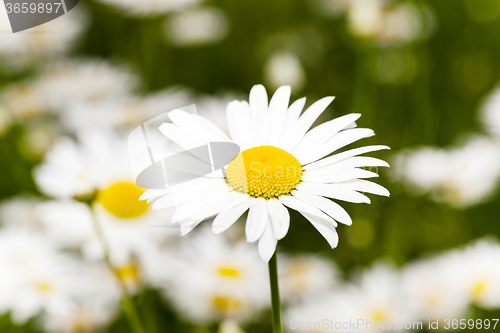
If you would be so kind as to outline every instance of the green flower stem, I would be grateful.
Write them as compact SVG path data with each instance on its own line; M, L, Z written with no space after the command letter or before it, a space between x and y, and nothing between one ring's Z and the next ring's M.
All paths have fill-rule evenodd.
M273 323L273 333L283 333L281 322L281 308L279 290L278 280L277 257L277 250L268 263L269 267L270 284L271 292L272 311Z
M127 288L123 280L117 275L117 271L110 259L110 254L109 245L103 233L100 225L92 205L89 202L88 205L91 211L94 227L102 246L103 246L105 261L108 267L112 272L115 276L122 290L122 294L121 305L125 314L134 333L146 333L146 331L141 323L137 309L127 290Z

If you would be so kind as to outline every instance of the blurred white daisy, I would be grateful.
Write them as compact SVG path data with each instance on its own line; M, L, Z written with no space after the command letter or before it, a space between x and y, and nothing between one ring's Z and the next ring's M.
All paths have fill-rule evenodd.
M283 300L296 300L321 294L330 291L338 285L339 276L338 275L338 269L333 262L318 256L306 255L296 255L292 256L284 256L279 258L279 267L280 293Z
M62 245L77 241L74 246L82 245L85 253L89 258L102 259L103 253L101 245L92 229L92 218L86 206L73 201L73 199L90 200L99 222L110 247L112 261L117 265L126 265L133 255L140 256L141 252L150 242L161 241L178 233L173 227L160 232L147 226L159 224L170 217L169 211L160 212L151 210L146 203L138 200L144 191L135 184L126 147L126 141L112 132L94 131L80 133L78 143L68 138L61 139L47 155L45 161L34 170L34 179L43 193L62 200L54 203L46 203L40 208L43 223Z
M46 66L37 80L38 89L48 107L53 110L60 110L72 104L102 100L108 100L126 97L135 90L139 82L138 78L125 67L117 65L102 60L94 59L73 60L55 62Z
M192 320L199 323L207 323L224 319L232 319L242 322L251 319L269 304L269 294L266 276L267 267L260 260L253 246L241 241L231 244L222 236L213 235L209 230L202 230L191 238L183 239L179 246L170 250L167 258L164 262L164 269L168 270L167 277L160 286L174 302L174 305L180 309L182 314Z
M369 268L361 272L354 286L354 290L352 295L355 306L356 314L355 318L363 318L372 323L385 321L385 323L390 322L394 324L400 322L404 323L414 321L415 315L402 295L402 285L401 274L392 264L382 261L375 263ZM394 327L395 332L405 330Z
M75 131L94 127L109 128L129 128L139 126L146 121L171 110L183 107L192 103L190 92L186 89L175 87L143 96L123 96L110 99L95 101L89 101L81 103L75 103L68 107L60 115L63 126Z
M241 327L240 327L236 321L232 320L226 320L220 324L219 328L218 333L245 333Z
M405 267L402 272L402 292L406 300L408 305L415 314L419 320L438 320L466 318L467 308L469 304L468 299L463 293L459 292L459 288L461 277L456 274L457 265L464 265L460 262L454 262L446 255L441 255L436 257L411 263Z
M71 256L58 253L49 241L39 235L17 231L12 229L3 229L0 233L0 268L2 272L0 276L0 288L2 295L0 303L0 312L9 311L14 322L18 324L23 322L44 312L61 311L69 307L80 299L96 293L103 293L112 299L116 299L116 290L110 284L106 284L106 279L96 274L96 270L89 268Z
M41 229L41 227L39 216L37 212L37 207L41 200L41 199L31 196L25 196L19 195L2 202L0 206L0 224L6 226L28 231L37 231Z
M428 147L398 154L395 159L394 174L418 192L425 193L430 193L433 199L446 202L454 206L459 207L474 205L485 201L496 190L500 174L500 151L497 144L487 137L476 136L471 138L462 145L448 150Z
M288 107L291 91L289 86L279 87L269 103L265 88L261 85L255 85L250 92L250 102L233 101L227 105L227 117L231 139L212 123L203 118L178 110L168 113L172 123L163 123L159 129L165 136L185 149L202 146L211 141L233 142L239 145L242 152L228 165L224 176L220 170L206 177L173 186L166 190L148 190L141 198L153 203L154 210L178 205L172 219L172 223L180 223L182 233L186 234L205 219L216 215L213 225L214 233L221 233L229 228L245 211L249 210L246 226L247 242L259 241L259 252L263 261L268 262L275 251L277 241L287 235L290 216L286 207L299 211L326 239L332 248L337 246L338 238L336 230L337 222L351 224L351 219L342 207L328 198L357 203L369 203L370 199L360 192L389 196L389 192L380 185L361 179L379 176L375 173L360 168L367 166L389 166L386 162L373 158L356 156L364 153L389 148L385 146L367 146L327 156L351 143L374 135L373 130L353 127L360 114L350 114L324 123L309 131L312 125L334 98L326 97L313 104L300 116L305 103L304 97ZM185 196L175 195L180 190Z
M46 61L61 55L70 49L85 28L87 19L85 13L76 7L75 9L56 19L30 29L16 33L2 33L0 36L0 56L9 66L5 68L10 70L22 68L27 65L36 64L42 64ZM0 29L3 31L12 31L10 25L7 14L3 6L0 15Z
M48 312L43 315L41 322L45 331L55 333L86 333L95 332L110 323L116 314L118 309L117 305L113 306L107 299L102 297L103 293L98 297L88 297L77 304L73 304L63 309L59 309L55 311Z
M202 0L97 0L99 1L114 6L130 16L137 16L142 17L163 15L174 10L178 10L200 2Z
M370 38L382 45L410 42L427 36L432 32L434 25L434 18L430 9L425 6L412 4L403 2L396 2L385 0L321 0L316 2L317 10L322 14L329 13L337 15L341 13L346 13L349 29L353 35L362 38Z
M468 298L470 303L484 308L495 309L500 306L500 266L497 264L500 259L500 244L496 241L489 239L483 239L473 243L460 250L453 251L449 254L454 270L454 277L459 281L461 289L462 295Z
M225 13L219 9L206 7L200 7L174 13L165 21L165 33L171 44L180 47L208 45L214 44L221 41L227 36L229 29L229 24L228 19Z
M354 306L356 294L354 296L352 288L343 288L304 299L304 301L285 310L284 315L283 327L287 329L302 333L316 333L345 332L354 331L347 326L342 327L343 323L353 321L355 322L362 317L356 317L357 312ZM365 327L360 327L358 331L363 331Z
M497 89L489 96L487 98L481 109L481 119L483 123L486 128L495 138L500 139L500 89Z
M8 86L2 90L0 99L2 104L13 119L19 121L26 121L37 117L47 112L48 109L39 86L33 81L24 82L18 83Z
M306 73L300 60L294 53L288 52L277 52L268 59L264 67L264 77L271 87L276 88L283 85L290 85L294 90L299 91L304 87L306 80Z

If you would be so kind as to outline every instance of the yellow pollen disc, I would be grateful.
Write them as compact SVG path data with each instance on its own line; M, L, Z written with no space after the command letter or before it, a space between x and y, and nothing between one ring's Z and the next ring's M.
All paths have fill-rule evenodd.
M484 295L487 287L487 282L483 280L481 281L480 281L472 288L471 293L471 298L476 301L480 300Z
M239 192L248 194L253 197L262 197L266 199L277 198L282 195L288 194L293 190L300 181L303 170L299 161L291 154L279 148L272 146L260 146L245 150L232 160L228 166L226 172L226 181L232 188Z
M136 265L135 266L132 262L127 264L119 267L115 269L117 275L119 279L123 281L129 279L133 280L134 281L138 281L139 279L139 270Z
M148 205L146 201L140 201L139 198L143 193L145 191L135 184L127 182L119 182L112 185L105 190L99 191L97 199L97 202L101 203L106 210L117 217L125 219L138 217L145 213L148 209Z
M39 283L38 283L35 285L37 289L41 292L47 293L51 291L52 290L52 286L48 283L43 282Z
M239 274L238 270L231 268L224 267L219 269L219 274L223 276L230 277L237 277Z
M384 312L380 310L376 310L372 312L372 318L374 322L380 322L384 320L386 320L386 316Z
M232 310L239 308L241 305L241 301L235 298L228 296L215 296L213 299L213 303L215 307L219 310L225 311Z

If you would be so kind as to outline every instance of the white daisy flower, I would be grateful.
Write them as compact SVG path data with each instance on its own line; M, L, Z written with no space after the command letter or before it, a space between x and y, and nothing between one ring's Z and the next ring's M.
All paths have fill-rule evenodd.
M294 90L299 91L303 88L306 82L306 72L300 60L296 54L289 52L275 52L267 61L264 67L264 76L271 87L276 88L283 85L290 85Z
M468 298L470 303L484 308L493 309L500 307L500 268L498 264L500 257L500 244L496 241L488 239L482 239L460 250L453 251L449 254L452 267L454 267L454 278L459 281L462 295Z
M37 206L41 201L41 199L30 196L17 196L3 202L0 206L0 223L8 227L12 227L28 231L35 231L40 230L41 226L39 217L37 211Z
M94 332L109 324L116 314L117 310L117 306L110 306L108 300L99 298L91 298L57 311L53 311L45 313L42 318L42 326L45 331L55 333L77 333Z
M407 301L408 305L416 315L419 320L425 321L437 319L441 321L445 319L466 318L467 312L467 308L469 304L468 299L463 293L459 292L459 280L462 280L456 273L456 265L446 255L411 263L403 268L402 275L403 294Z
M163 15L172 11L181 9L200 2L202 0L99 0L99 1L116 7L121 10L126 14L130 16L136 16L143 17Z
M403 296L401 274L394 266L386 262L382 261L376 263L371 267L360 274L354 286L355 290L352 295L358 294L354 298L355 302L355 306L357 314L354 318L363 318L372 323L385 321L385 323L390 322L394 325L399 322L409 322L415 320L415 315L408 306L408 302ZM399 329L392 327L396 331L400 331L405 329Z
M127 97L137 86L139 81L137 77L126 68L122 66L115 65L102 60L94 59L87 60L68 60L57 62L47 66L42 72L37 81L38 88L43 97L48 108L55 110L65 109L69 105L100 100L108 100Z
M211 141L235 142L242 151L227 167L224 175L220 171L203 178L172 186L167 190L156 189L146 191L141 198L153 202L153 210L179 205L171 222L180 223L182 233L186 234L207 217L215 216L213 231L218 234L228 229L245 211L249 210L246 226L247 242L259 242L259 253L264 262L268 262L275 251L277 241L288 233L290 218L286 207L299 211L324 236L332 248L337 246L338 236L336 231L337 221L348 225L352 222L346 211L335 202L326 198L358 203L369 203L370 199L360 192L389 196L389 192L380 185L361 179L379 176L375 173L360 168L368 166L389 166L386 162L373 158L356 156L364 153L389 148L385 146L370 146L353 149L327 157L343 147L360 139L373 136L372 129L351 128L360 115L351 114L329 121L310 130L312 125L334 98L326 97L313 104L300 116L305 103L304 98L298 100L288 107L291 90L287 85L278 89L269 103L265 88L261 85L255 85L250 92L250 102L233 101L227 105L227 116L231 139L206 119L176 109L168 114L173 123L163 123L159 129L168 138L185 149L202 146Z
M471 138L462 145L448 150L428 147L401 153L395 157L395 176L404 181L413 189L421 193L428 193L437 201L446 202L457 207L464 207L474 205L487 200L497 187L500 176L500 151L497 144L487 137L477 136Z
M347 326L342 327L343 323L352 321L356 322L359 317L356 317L355 298L359 295L353 292L353 288L343 288L317 296L306 298L302 302L287 309L284 313L283 327L291 331L303 333L318 333L345 332L356 331L351 329ZM357 330L364 331L364 327Z
M0 268L2 272L0 279L0 288L2 295L0 302L0 312L9 311L15 323L21 323L44 312L62 311L81 299L97 293L103 293L111 299L116 299L117 291L108 281L113 281L97 274L95 269L85 266L74 258L57 252L50 242L38 235L5 228L0 234Z
M229 31L229 23L226 14L221 10L214 8L204 7L200 7L174 13L165 21L165 33L169 42L173 45L179 47L189 47L216 44L225 38Z
M222 236L213 235L209 230L202 230L192 238L183 239L178 248L171 249L164 265L166 272L164 276L167 277L159 286L163 289L185 316L198 323L206 323L230 318L242 322L251 319L269 304L269 293L267 285L266 273L267 267L260 260L253 246L242 241L231 244Z
M38 85L33 81L28 81L14 84L6 87L1 94L1 102L14 120L20 121L24 121L35 118L47 112L48 109L44 100L44 97Z
M70 49L85 28L87 19L85 13L77 8L75 8L66 14L56 19L30 29L16 33L2 33L0 36L0 57L4 59L8 65L8 70L18 69L31 64L40 64L64 53ZM0 26L2 31L11 31L10 23L6 11L2 10L0 13Z
M79 131L83 129L95 127L114 128L127 128L139 126L146 121L164 113L167 110L171 110L191 104L190 92L186 89L175 87L143 96L125 96L104 100L75 103L66 108L60 114L61 122L65 127L75 131Z
M294 300L321 294L329 291L337 286L339 278L338 269L333 262L318 256L306 255L297 255L293 256L285 256L279 258L280 286L280 291L281 295L284 300Z
M109 243L112 261L117 265L126 265L133 255L140 256L142 250L151 242L161 242L165 237L170 238L177 233L173 228L159 232L147 226L159 224L170 217L169 211L160 212L151 210L146 203L138 200L143 191L134 181L124 139L111 132L89 131L80 133L78 143L68 138L61 139L47 155L45 161L34 170L35 181L42 192L61 201L44 203L40 206L41 218L50 235L62 246L69 245L80 246L89 259L102 259L103 249L93 229L92 215L86 205L75 202L73 198L90 200L105 237Z
M481 109L481 119L483 123L486 128L492 135L498 139L500 139L500 89L496 89L490 96L488 96Z

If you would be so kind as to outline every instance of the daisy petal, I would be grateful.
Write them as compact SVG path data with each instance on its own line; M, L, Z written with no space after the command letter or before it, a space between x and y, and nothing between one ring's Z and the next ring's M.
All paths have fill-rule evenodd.
M181 222L180 230L181 232L181 236L185 236L186 235L191 231L204 220L202 219L198 219L200 220L189 220L189 222L185 222L183 223Z
M312 104L301 116L298 120L295 127L290 139L285 145L285 150L289 151L293 150L296 146L302 139L306 133L319 116L323 113L328 106L334 99L334 97L325 97Z
M164 135L170 140L187 150L206 144L209 141L203 139L196 136L192 136L177 125L169 123L164 123L159 126L160 132Z
M253 201L250 207L245 230L246 234L247 242L254 242L258 240L262 235L268 223L268 215L266 200L261 197L254 200Z
M300 200L317 208L321 210L337 221L344 224L348 225L352 225L352 220L347 212L340 205L335 202L324 197L310 194L297 190L292 192L293 196Z
M387 189L380 185L369 181L363 180L358 180L356 181L351 181L343 183L337 183L338 186L343 188L364 192L389 197L390 193Z
M277 89L270 101L269 106L269 131L267 140L266 145L270 145L274 146L277 144L282 132L286 117L286 111L287 111L291 93L291 86L282 86Z
M268 98L266 90L263 85L256 85L251 88L249 99L252 122L253 142L254 146L264 145L266 141L268 132Z
M293 196L284 195L286 196L280 196L279 200L286 206L299 212L305 216L304 213L309 214L307 215L312 216L315 220L320 221L324 223L333 225L333 227L337 227L337 223L330 217L317 208L310 205L300 200Z
M337 247L339 239L337 232L334 226L330 225L332 224L324 223L323 221L319 221L312 216L306 213L301 212L301 213L320 233L327 241L331 247L332 248L333 248Z
M308 170L304 171L302 177L302 181L310 183L333 183L345 181L354 179L363 178L368 178L379 177L378 174L370 171L356 168L347 168L337 169L331 170L329 167L324 169L318 169Z
M199 121L201 125L205 127L208 131L210 131L213 136L218 139L216 141L228 142L232 142L230 138L227 135L227 134L211 121L206 118L203 117L198 115L192 115L193 118Z
M291 136L293 132L300 115L300 114L304 107L306 101L305 97L295 101L288 109L286 113L286 117L281 136L276 147L284 149L285 144L287 143Z
M273 198L268 200L267 199L268 208L271 221L273 225L273 229L277 238L277 239L281 239L287 234L290 224L290 216L287 209L283 205L279 200Z
M273 230L270 224L268 223L261 238L259 239L258 248L259 254L262 260L266 263L271 259L276 250L277 242L277 238L273 235Z
M234 207L233 207L218 214L214 220L212 226L212 230L215 234L219 234L225 231L230 227L249 209L253 199L249 198L247 200Z
M252 140L251 133L249 128L251 121L249 107L247 103L236 101L228 103L226 111L227 118L229 131L230 135L234 142L240 146L242 150L247 149L252 146Z
M347 145L357 141L361 139L373 136L374 134L373 130L365 128L355 128L353 129L349 129L341 132L336 135L322 145L310 151L310 152L299 159L302 165L308 164L322 158L331 153Z
M332 170L336 168L353 167L390 167L390 165L385 161L376 158L364 156L356 156L341 161L333 164L329 166Z
M310 164L302 166L304 170L314 169L323 167L349 158L369 152L382 150L386 149L390 149L390 147L382 145L371 145L373 146L368 146L356 148L342 152L326 158Z
M212 206L216 209L220 208L221 210L225 208L229 208L233 200L238 200L234 197L232 192L225 192L227 193L212 194L212 193L197 197L178 206L175 211L172 217L172 224L183 220L190 219L195 220L200 219L204 219L210 217L210 215L207 216L202 214L206 211L208 213L213 211L208 207ZM203 216L198 216L198 211Z
M224 134L220 135L221 130L213 130L213 128L208 128L199 120L204 118L196 115L192 115L182 110L174 110L167 113L171 121L185 131L191 136L207 140L204 142L217 141L226 141L230 139ZM205 123L210 121L205 119ZM216 127L213 123L211 127Z
M225 210L229 209L238 205L248 200L251 197L247 194L235 192L231 192L226 195L220 198L222 199L211 202L200 207L193 213L192 218L195 220L201 218L206 219L215 215Z
M350 189L337 186L337 184L321 184L305 183L297 184L296 189L311 194L328 197L334 199L355 203L370 203L370 199L366 196L360 193Z
M362 114L349 114L344 116L334 119L322 124L317 126L308 132L297 146L297 147L293 149L292 153L296 158L300 159L300 156L307 154L310 150L315 148L319 146L331 138L339 132L344 129L359 118Z

